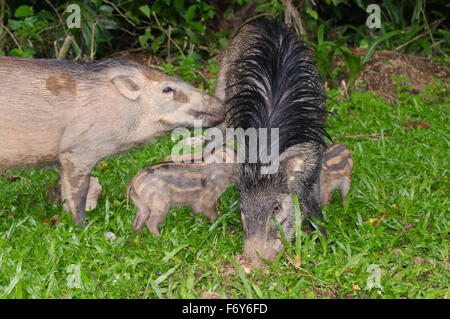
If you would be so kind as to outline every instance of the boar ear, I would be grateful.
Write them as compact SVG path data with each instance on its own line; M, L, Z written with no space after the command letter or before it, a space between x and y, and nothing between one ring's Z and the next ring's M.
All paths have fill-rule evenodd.
M294 172L303 172L304 170L305 163L306 157L305 155L298 155L296 156L292 156L285 160L285 169L288 174Z
M135 100L139 97L141 89L140 85L135 82L131 77L127 76L118 76L114 78L113 77L112 82L121 94L128 98L128 99Z

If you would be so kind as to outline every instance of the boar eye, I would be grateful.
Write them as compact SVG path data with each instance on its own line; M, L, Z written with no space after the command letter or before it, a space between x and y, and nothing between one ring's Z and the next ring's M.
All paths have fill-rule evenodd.
M174 92L175 90L170 87L165 87L162 92L165 93Z
M271 213L276 214L281 210L281 209L279 204L275 204L273 208L273 212Z

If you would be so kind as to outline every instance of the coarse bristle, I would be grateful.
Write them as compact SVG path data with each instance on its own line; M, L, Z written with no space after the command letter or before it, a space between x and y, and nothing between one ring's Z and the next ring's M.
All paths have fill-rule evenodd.
M258 128L280 128L280 152L291 146L302 142L315 141L324 144L323 136L327 136L324 118L327 113L324 105L327 97L324 91L322 82L314 63L310 58L306 46L296 38L295 34L288 28L279 22L262 18L250 22L258 32L255 36L255 44L251 49L251 53L244 56L237 60L237 67L236 82L231 85L238 91L226 102L230 116L228 124L235 128L240 127L244 129L251 127Z
M312 142L325 145L324 136L329 137L325 129L325 117L327 113L325 106L326 95L317 68L309 56L307 48L288 27L276 21L260 18L248 23L257 31L249 36L254 38L253 44L248 53L238 59L235 66L235 81L226 89L235 92L226 102L229 116L228 125L235 128L247 129L251 127L256 128L279 129L279 154L283 153L288 148L299 143ZM260 162L255 165L245 164L246 170L259 171Z

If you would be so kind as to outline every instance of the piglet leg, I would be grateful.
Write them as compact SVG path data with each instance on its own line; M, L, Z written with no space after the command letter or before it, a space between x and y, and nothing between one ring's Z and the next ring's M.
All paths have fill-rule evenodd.
M216 202L213 196L203 195L200 199L200 203L202 208L202 212L212 221L213 221L217 218L216 207Z
M351 180L346 178L345 178L343 182L341 188L342 202L344 209L346 205L346 200L350 187Z
M324 222L324 219L320 204L320 188L318 182L315 182L312 187L312 191L307 193L303 191L303 194L299 194L299 201L302 211L304 215L309 217L313 217L317 219L321 222ZM327 232L324 228L319 226L319 229L322 235L327 239ZM301 189L307 189L305 186Z
M154 200L154 205L151 206L152 210L151 209L151 214L149 219L146 223L146 226L150 233L154 233L158 238L160 235L158 228L160 224L164 219L168 211L168 205L163 203L158 203Z
M158 231L159 224L163 221L166 214L166 213L159 211L152 211L150 218L146 223L146 226L149 232L154 234L158 237L160 236L159 229Z
M147 207L140 204L136 203L137 209L137 213L132 225L133 225L133 229L136 231L141 231L144 224L148 219L150 215L150 212L148 208Z

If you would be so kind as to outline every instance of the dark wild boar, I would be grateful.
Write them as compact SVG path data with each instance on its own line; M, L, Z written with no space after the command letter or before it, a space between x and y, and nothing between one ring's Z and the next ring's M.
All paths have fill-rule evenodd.
M327 148L323 155L322 162L322 168L320 178L320 191L321 205L327 205L331 202L333 190L341 189L342 201L343 206L345 207L347 195L350 188L354 162L352 155L348 147L343 144L333 144Z
M303 215L324 221L320 205L319 181L322 155L325 148L324 136L328 136L325 130L325 117L327 113L325 106L326 96L318 70L308 54L306 46L298 40L295 34L283 24L267 19L259 18L241 26L223 54L219 71L215 95L225 102L227 127L244 129L253 128L279 129L279 138L280 166L276 174L261 174L262 160L255 163L246 162L235 166L234 178L241 198L241 214L244 233L244 254L256 260L261 257L272 261L283 247L283 242L274 220L279 222L288 241L292 238L295 221L294 209L292 195L297 194ZM248 155L249 144L247 140L245 146ZM321 227L322 234L326 236L326 231Z
M127 200L129 196L138 209L133 224L133 229L140 231L145 223L148 230L156 236L160 235L158 228L171 207L191 205L194 212L203 213L211 220L216 220L216 203L221 194L228 188L231 178L233 164L225 163L225 156L234 156L234 151L230 148L224 147L222 152L214 153L202 163L181 163L165 162L149 166L137 174L130 182L127 189Z
M9 167L32 165L47 162L58 162L61 167L61 186L62 198L66 200L65 208L71 211L75 225L86 225L85 202L90 180L89 176L92 169L99 160L142 144L163 133L178 127L193 127L194 120L203 120L203 125L210 126L220 123L223 119L223 106L219 100L198 90L182 81L127 60L107 60L91 63L6 57L0 57L0 170Z

